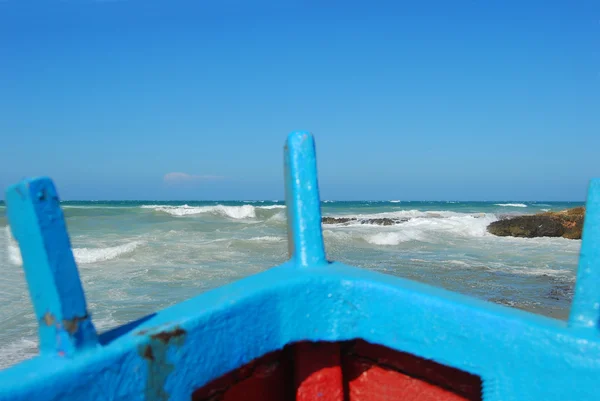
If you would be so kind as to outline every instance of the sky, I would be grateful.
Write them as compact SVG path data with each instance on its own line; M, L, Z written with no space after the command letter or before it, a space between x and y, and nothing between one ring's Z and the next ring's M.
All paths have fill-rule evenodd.
M589 179L600 176L600 1L482 1L269 1L0 0L0 186L2 190L24 177L43 175L53 177L63 200L283 199L283 146L288 132L308 129L316 138L321 199L344 200L584 200Z

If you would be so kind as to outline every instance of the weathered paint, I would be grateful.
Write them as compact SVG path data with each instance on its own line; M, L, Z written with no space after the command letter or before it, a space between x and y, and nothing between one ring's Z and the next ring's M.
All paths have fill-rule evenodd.
M49 180L28 180L8 190L7 199L9 220L22 251L26 275L40 327L41 356L0 372L0 400L146 400L150 399L189 400L195 390L257 358L282 349L285 345L305 341L335 342L361 339L475 375L482 380L482 399L486 401L546 400L551 401L598 399L597 383L600 376L600 336L597 329L598 278L600 273L600 182L595 180L590 187L582 247L581 264L587 271L579 273L571 324L493 304L414 282L336 263L326 263L323 252L313 139L309 134L302 132L289 135L286 153L286 191L293 254L289 262L206 293L99 336L96 342L72 256L54 190L43 193L30 188L47 187ZM63 348L64 342L55 338L56 333L63 335L71 358L60 358L55 351ZM69 322L78 317L84 317L76 326L75 335L66 330L64 320ZM38 203L49 194L55 207L50 208Z
M21 250L23 264L31 298L39 324L40 352L72 357L79 349L96 346L97 342L96 332L87 311L85 299L71 247L57 193L51 180L46 177L22 182L9 188L6 194L6 201L9 206L7 213L13 235L18 242Z
M165 401L169 399L169 395L165 390L165 384L168 377L175 369L175 365L169 361L168 354L170 347L179 347L184 344L186 331L177 325L175 328L164 330L157 328L143 331L140 335L146 335L149 340L148 342L138 347L139 353L146 362L148 372L148 378L146 383L145 394L147 400L158 400Z

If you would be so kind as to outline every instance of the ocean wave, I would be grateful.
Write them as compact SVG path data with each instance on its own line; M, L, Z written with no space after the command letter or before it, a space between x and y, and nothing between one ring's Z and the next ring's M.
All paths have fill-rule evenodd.
M525 204L521 203L507 203L503 204L501 203L499 204L494 204L495 206L508 207L517 207L524 208L529 207Z
M135 206L113 205L62 205L61 203L61 208L64 209L109 209L113 210L128 209L133 209L138 207L139 206Z
M461 260L445 260L441 262L444 263L461 266L468 267L472 267L471 264Z
M287 220L286 212L280 211L267 219L267 221L276 222L282 222Z
M250 241L267 242L280 242L285 240L285 238L273 236L262 236L260 237L254 237L249 239Z
M119 257L119 256L133 252L138 247L144 243L141 241L135 241L116 246L101 248L77 248L73 249L75 260L80 264L88 264L111 260Z
M385 231L374 234L367 234L363 235L363 239L369 243L376 245L399 245L400 243L412 241L427 242L435 242L446 241L451 237L457 237L462 238L491 236L487 231L487 226L492 222L497 220L496 216L492 214L485 214L484 216L476 217L471 215L453 216L445 218L415 218L396 226L392 226L391 231Z
M287 207L284 205L269 205L267 206L257 206L257 208L262 209L268 210L275 209L284 209Z
M440 219L454 217L463 217L467 216L478 217L483 217L487 215L484 213L464 213L449 211L430 211L408 210L399 210L401 211L386 212L367 214L344 214L328 215L324 217L344 218L353 219L359 221L387 218L391 219L402 220L426 218L429 219Z
M0 350L0 369L6 368L15 364L34 357L39 354L38 347L38 342L33 338L22 338L12 342L3 346Z
M218 205L212 206L190 206L186 204L181 206L157 205L144 205L140 208L151 209L158 212L168 213L167 214L178 217L208 213L222 216L234 219L241 219L256 218L256 207L251 205L233 206Z
M78 264L89 264L106 261L118 258L119 256L133 252L136 248L144 243L143 241L132 241L118 246L98 248L73 248L73 254ZM22 265L22 258L20 250L15 240L10 235L8 238L8 256L11 263L18 266Z
M370 243L376 245L397 245L403 242L407 242L413 240L417 240L421 239L417 236L412 236L411 233L397 232L389 232L387 233L380 233L370 236L366 237L365 240Z
M401 201L399 200L390 200L389 203L401 203Z

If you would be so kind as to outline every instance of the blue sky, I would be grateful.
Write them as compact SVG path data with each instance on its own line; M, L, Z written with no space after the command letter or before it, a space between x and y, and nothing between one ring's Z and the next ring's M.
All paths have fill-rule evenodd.
M5 188L24 176L49 175L55 180L63 199L283 199L283 143L288 132L301 128L315 133L322 199L485 200L583 200L590 177L600 177L600 1L412 1L408 2L294 1L253 2L219 1L26 1L4 0L0 2L0 188Z

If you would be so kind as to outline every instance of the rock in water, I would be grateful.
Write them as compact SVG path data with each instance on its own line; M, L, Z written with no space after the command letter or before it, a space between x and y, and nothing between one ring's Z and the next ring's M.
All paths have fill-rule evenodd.
M562 237L572 239L580 239L581 237L585 212L584 206L557 212L549 212L533 215L528 215L520 216L499 220L488 225L487 230L492 234L499 236L525 237L529 238L536 237Z
M561 237L564 233L564 227L556 220L548 216L532 215L530 216L520 216L501 220L491 223L488 227L488 232L498 236L502 236L525 237L529 238L546 236L547 237Z
M544 214L556 219L561 222L565 230L564 234L562 235L564 238L575 239L581 239L582 233L585 214L585 207L576 207L578 208L568 209L563 211L557 212L548 212Z
M343 224L350 223L354 222L362 224L373 224L387 226L391 225L400 224L409 220L408 218L400 218L396 219L388 218L361 218L361 219L353 217L348 218L344 217L322 217L322 224Z

